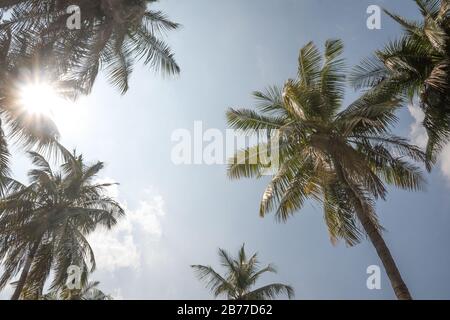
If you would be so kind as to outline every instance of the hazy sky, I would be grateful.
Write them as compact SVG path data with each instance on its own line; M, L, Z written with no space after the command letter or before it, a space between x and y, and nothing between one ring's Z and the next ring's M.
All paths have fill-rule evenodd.
M226 1L194 0L188 1L162 0L158 6L183 27L167 38L183 71L176 79L163 79L148 69L137 66L132 78L131 89L124 97L100 78L91 96L83 100L61 123L62 141L69 148L75 147L89 159L105 161L108 165L101 179L119 181L121 185L114 191L127 209L128 215L113 233L94 235L93 241L99 267L92 279L101 281L102 290L124 299L206 299L212 296L195 277L189 266L193 264L209 264L220 269L216 251L220 247L235 253L244 241L249 251L258 251L263 263L276 263L279 273L264 280L288 283L295 287L297 299L362 299L395 298L384 272L381 290L370 291L366 288L367 266L381 263L368 241L354 248L330 245L320 206L308 205L286 224L277 224L272 215L262 220L258 215L259 202L267 180L228 181L225 166L175 166L171 160L173 130L183 128L193 131L194 121L203 121L204 128L226 129L225 110L230 107L252 107L251 92L273 84L281 85L296 74L298 50L312 39L321 47L327 38L342 38L346 44L345 56L350 67L387 41L399 35L399 28L384 15L382 19L382 30L371 31L366 28L366 8L372 4L384 5L412 18L417 14L412 1L340 0L232 0ZM428 191L423 193L408 193L391 190L387 203L378 203L379 219L387 230L384 236L414 298L450 298L450 252L447 245L450 241L450 149L429 179ZM417 109L403 110L397 133L412 136L420 143L421 131L413 124L421 117ZM18 177L23 178L31 164L18 156L15 168ZM349 98L355 95L349 89Z

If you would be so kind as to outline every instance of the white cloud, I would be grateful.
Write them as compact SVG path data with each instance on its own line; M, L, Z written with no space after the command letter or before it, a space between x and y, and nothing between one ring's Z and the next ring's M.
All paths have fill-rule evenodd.
M410 133L413 143L423 148L427 145L428 137L426 131L423 126L422 124L424 120L425 116L425 115L421 109L418 106L410 105L409 104L408 109L411 115L414 119L415 120L411 125L410 129Z
M125 209L126 214L112 230L99 230L89 236L89 240L94 251L97 265L97 270L113 272L118 269L125 268L139 269L143 259L141 253L142 239L154 241L159 239L162 235L161 218L165 216L164 205L164 200L154 189L150 188L144 191L144 197L140 200L136 209L130 209L124 201L121 205ZM110 186L107 191L110 196L117 199L119 196L119 189L115 186ZM97 183L112 183L114 180L106 178L97 181Z
M425 147L427 143L428 139L427 133L422 124L425 116L422 110L417 106L409 105L408 109L411 115L415 121L411 124L410 131L410 135L413 143L421 147ZM438 160L441 171L444 175L450 182L450 144L448 144L442 151Z
M141 228L147 234L154 237L155 236L159 237L162 235L162 231L161 227L160 220L165 214L163 207L164 207L164 203L163 198L159 195L154 193L150 189L145 191L146 199L140 201L138 209L134 211L129 211L128 215L133 225Z
M116 228L111 231L97 231L88 238L96 258L97 268L98 270L113 271L119 268L132 268L137 269L140 265L140 254L138 250L133 237L131 231L124 229L120 230Z

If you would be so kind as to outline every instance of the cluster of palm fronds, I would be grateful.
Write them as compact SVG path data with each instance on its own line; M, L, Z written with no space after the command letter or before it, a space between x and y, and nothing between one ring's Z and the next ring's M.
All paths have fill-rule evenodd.
M375 200L386 197L386 184L409 190L420 190L424 188L424 179L420 168L422 164L430 171L442 146L449 142L450 134L450 0L415 0L423 16L423 22L410 21L386 10L387 14L401 24L405 30L404 36L376 52L374 57L363 61L350 75L351 82L356 89L366 89L361 97L343 109L344 88L347 76L341 56L343 46L340 41L328 41L325 46L324 59L312 42L301 49L297 79L287 81L283 88L271 88L265 92L256 92L254 97L258 100L257 111L246 109L237 110L231 109L227 114L229 124L235 128L246 131L264 129L269 131L278 130L280 137L279 146L280 170L275 174L263 195L259 212L262 216L275 209L277 219L284 220L303 207L307 198L323 203L324 216L332 241L343 239L349 245L357 244L365 234L373 244L385 268L397 297L401 299L410 299L411 295L382 236L382 230L375 212ZM426 151L409 144L408 140L392 134L393 125L397 122L396 111L407 103L412 103L417 97L425 114L424 126L428 132L429 140ZM262 177L266 165L247 162L230 164L229 173L230 178ZM240 156L254 155L261 146L255 146L239 152Z
M302 208L308 198L323 203L325 220L333 243L342 238L349 245L356 245L366 233L375 245L383 263L391 271L397 295L402 298L409 298L409 293L381 236L381 228L375 212L375 200L386 197L386 183L408 190L421 190L425 184L420 168L409 160L427 163L425 154L419 148L409 144L407 140L393 135L390 131L396 120L395 112L403 103L388 90L369 91L343 109L344 88L346 79L342 57L343 43L338 40L330 40L325 43L324 59L314 44L310 43L301 49L299 59L298 78L287 81L283 89L275 88L254 94L259 102L256 111L246 109L236 110L232 109L227 113L229 124L240 130L253 130L257 129L278 130L280 169L273 177L263 196L260 207L261 216L274 209L279 220L285 221L294 213ZM232 163L229 168L230 178L260 177L265 168L262 164L245 161L245 163ZM248 155L253 153L248 149L242 153Z
M3 120L0 132L0 178L7 173L9 155L4 130L8 127L8 133L27 148L48 146L58 138L58 131L54 123L49 119L28 114L18 102L18 85L36 78L52 85L62 95L69 98L75 98L81 93L89 93L99 72L103 69L113 85L117 86L123 94L127 91L129 78L136 61L141 59L155 70L159 70L165 74L174 74L180 71L169 48L161 38L168 31L178 28L178 24L170 21L163 13L149 9L148 5L155 0L101 0L97 1L85 0L54 0L50 1L34 0L9 0L0 2L0 112ZM70 14L65 10L72 5L78 6L81 11L82 27L78 30L71 30L65 25Z
M332 242L342 239L351 247L367 236L374 246L385 268L398 299L410 299L411 295L382 236L383 229L378 221L375 204L378 199L387 199L387 184L412 191L425 189L422 167L430 170L444 145L450 141L450 0L414 0L423 16L423 21L411 21L386 10L387 14L404 27L404 35L364 61L348 75L343 58L343 43L339 40L327 40L323 55L312 42L300 49L298 78L288 80L282 88L276 87L253 94L258 101L257 109L230 109L227 114L229 125L243 131L264 129L278 132L280 167L264 192L260 206L261 217L274 210L278 220L285 221L311 199L323 204L324 216ZM60 171L54 172L45 157L33 150L29 153L36 168L29 172L30 185L23 185L10 177L7 139L2 126L0 132L0 258L4 270L0 280L0 290L17 277L13 298L60 299L109 299L103 292L93 290L98 284L88 284L87 276L95 267L95 259L86 237L100 226L111 228L123 213L121 206L104 193L105 184L96 184L93 179L103 167L102 163L87 166L80 155L69 152L59 145L57 128L50 120L28 115L19 104L15 86L30 77L44 77L65 95L73 98L90 92L100 71L104 70L111 83L125 94L134 64L140 59L155 70L171 75L180 72L171 51L162 39L166 31L177 29L179 25L170 21L163 13L149 9L154 0L3 0L0 4L0 109L2 125L7 125L10 138L21 143L27 149L48 147L63 156ZM243 246L236 260L223 250L218 251L227 273L224 277L208 266L192 266L216 296L223 295L230 299L271 299L284 292L291 299L294 290L289 286L276 284L252 289L262 274L276 271L270 265L260 270L256 254L248 258ZM425 115L424 125L429 137L427 149L422 150L392 133L398 109L417 98ZM230 164L229 173L230 178L261 177L266 171L266 165L250 162ZM83 267L83 288L75 292L64 287L70 264ZM66 27L70 14L66 10L71 4L80 7L82 27L77 31ZM348 77L355 88L365 90L357 100L344 107L344 94ZM260 145L239 152L239 158L255 154ZM50 294L44 294L44 285L50 277Z
M102 162L88 167L80 155L70 153L58 144L59 132L53 121L45 116L30 113L21 105L19 86L35 79L51 84L62 95L73 98L90 92L100 71L104 70L111 83L124 93L128 90L128 82L134 65L139 59L156 71L169 75L179 73L179 68L169 47L162 39L167 31L177 29L179 25L172 22L160 11L151 10L149 6L155 0L76 0L8 0L0 2L0 112L1 116L0 137L0 193L2 197L0 205L0 259L2 263L3 273L0 279L0 289L5 286L19 274L13 298L38 298L43 296L43 288L48 277L52 274L51 290L60 294L67 276L67 267L71 265L81 266L83 270L83 284L87 284L87 276L95 267L94 255L85 237L100 226L112 227L123 213L118 203L104 194L105 185L97 184L92 180L103 167ZM25 150L54 151L63 155L60 171L54 173L45 157L34 151L29 152L36 168L29 172L30 185L24 186L10 177L8 141L19 143ZM66 9L74 5L80 9L81 28L76 30L67 27L67 21L72 13Z
M169 47L162 39L166 32L179 28L178 24L170 21L162 12L148 9L148 6L156 0L54 0L50 1L34 0L9 0L0 4L0 16L8 12L8 17L0 25L0 35L9 39L11 50L20 50L49 62L57 69L57 73L75 82L78 89L85 93L90 92L100 70L105 70L110 81L124 93L128 90L128 83L135 61L141 59L155 70L169 75L179 73L179 68ZM71 14L66 11L72 5L79 6L81 15L81 28L77 30L67 28L67 22Z
M385 89L394 90L397 94L407 96L411 100L418 96L420 100L420 105L425 114L424 126L427 131L429 139L427 150L427 154L430 159L449 141L450 133L450 2L446 0L415 0L423 17L423 21L412 21L387 10L384 11L401 25L405 31L402 37L389 43L382 49L377 51L374 56L366 59L354 70L351 80L355 88Z
M7 138L28 149L36 147L40 150L53 144L59 137L58 129L51 119L26 112L18 97L20 85L38 79L51 85L62 95L68 98L75 98L80 94L89 93L99 72L103 69L113 85L117 86L123 94L127 91L129 78L134 64L141 59L153 69L171 75L180 71L167 44L161 39L166 32L178 28L178 24L170 21L162 12L148 9L153 0L101 0L97 1L85 0L13 0L0 2L0 112L2 119L0 126L0 192L4 185L3 177L8 175L8 167L9 152ZM72 5L78 6L81 11L82 27L78 30L71 30L65 25L70 14L65 10Z
M82 269L81 284L85 285L89 274L95 270L95 261L94 254L86 238L90 234L99 227L112 228L125 213L118 203L107 194L106 189L111 184L100 184L96 182L96 176L103 167L103 163L99 162L92 165L86 165L82 156L69 152L59 145L59 149L63 160L59 171L54 171L45 157L35 152L28 152L35 167L28 173L30 184L25 185L8 177L6 193L0 201L0 261L2 261L3 274L0 278L0 289L4 287L20 273L20 277L15 284L15 291L12 298L40 298L43 294L44 286L49 276L53 278L49 289L57 291L66 285L69 267L75 265Z

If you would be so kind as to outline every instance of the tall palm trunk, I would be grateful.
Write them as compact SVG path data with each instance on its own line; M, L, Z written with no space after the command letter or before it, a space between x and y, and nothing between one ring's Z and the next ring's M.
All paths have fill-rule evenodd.
M20 277L18 281L14 292L11 298L11 300L19 300L21 294L25 285L31 266L38 248L40 243L40 241L39 241L34 244L29 253L25 262L25 264Z
M386 244L377 227L370 217L367 211L367 206L364 200L361 198L360 193L353 184L347 177L341 165L335 160L335 166L338 177L344 185L346 185L348 189L349 195L354 201L355 210L357 217L369 238L372 244L375 248L380 259L388 276L395 294L399 300L413 300L406 285L402 278L400 273L387 245Z
M369 238L375 248L380 259L390 280L391 284L396 296L400 300L413 300L406 285L402 278L400 273L392 256L389 249L379 231L373 222L363 210L356 210L357 216Z

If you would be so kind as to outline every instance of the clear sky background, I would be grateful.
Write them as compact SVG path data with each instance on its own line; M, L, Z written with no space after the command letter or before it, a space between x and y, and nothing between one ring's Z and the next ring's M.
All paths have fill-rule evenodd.
M112 233L94 235L92 239L98 262L98 269L91 280L99 280L104 291L125 299L208 299L212 296L195 277L189 266L193 264L210 264L220 270L217 254L219 246L235 253L244 241L249 251L258 251L263 263L276 263L279 274L263 279L262 284L272 280L293 285L298 299L393 299L394 295L386 276L382 273L382 289L370 291L366 286L368 265L381 265L369 241L349 249L343 244L333 247L329 241L320 206L309 204L286 224L277 224L272 215L264 219L258 217L259 204L266 180L228 181L225 166L175 166L171 160L173 130L183 128L193 131L194 121L203 121L204 128L226 129L225 110L230 107L252 107L251 92L272 85L281 85L296 74L299 49L312 39L321 47L327 38L341 38L346 42L345 56L350 67L400 33L399 29L386 15L382 16L382 30L368 30L366 26L366 8L372 4L385 6L407 16L414 17L418 14L412 1L340 0L233 0L225 1L195 0L187 1L163 0L157 5L173 20L184 25L181 29L169 35L168 40L182 69L181 75L174 79L163 79L145 67L136 66L129 92L123 97L103 79L99 79L91 96L84 99L61 120L62 142L69 148L75 147L89 159L105 161L107 166L102 179L121 182L114 192L127 209L128 215ZM429 178L428 191L423 193L409 193L392 190L386 203L380 202L377 207L380 219L387 231L384 236L413 296L420 299L450 299L449 249L450 235L450 148ZM413 137L419 144L421 134L414 122L421 117L416 110L404 108L396 133ZM31 164L18 153L14 167L17 177L23 179ZM354 97L353 91L348 89L348 98Z

